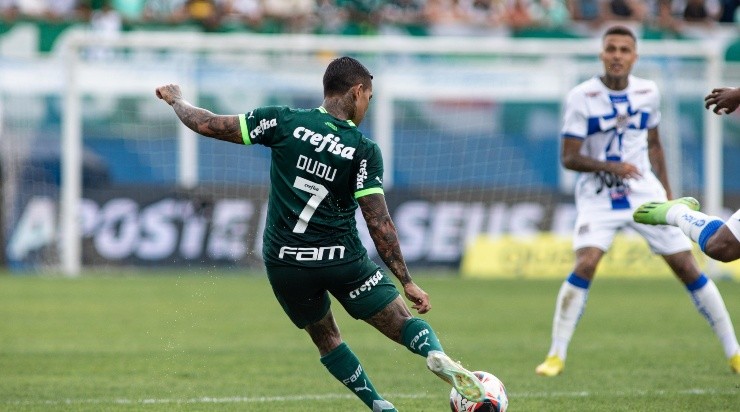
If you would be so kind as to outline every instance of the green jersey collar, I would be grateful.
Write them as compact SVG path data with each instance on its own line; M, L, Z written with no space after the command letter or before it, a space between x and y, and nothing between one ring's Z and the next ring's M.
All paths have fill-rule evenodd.
M318 107L318 109L321 113L332 115L328 113L328 111L322 106ZM357 127L352 120L346 119L348 120L345 120L349 125L353 127Z

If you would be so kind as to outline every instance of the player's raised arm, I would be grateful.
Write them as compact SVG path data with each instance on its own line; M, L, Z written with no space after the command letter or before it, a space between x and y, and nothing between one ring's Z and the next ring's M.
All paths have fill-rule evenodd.
M170 84L156 88L156 96L171 105L182 123L195 132L205 136L234 143L243 144L243 140L238 115L217 115L205 109L194 106L183 99L179 85Z
M370 194L357 199L369 231L379 255L388 268L393 272L402 285L407 298L413 303L412 307L422 314L430 310L431 306L428 294L414 283L409 272L402 254L396 228L388 211L386 202L383 194Z

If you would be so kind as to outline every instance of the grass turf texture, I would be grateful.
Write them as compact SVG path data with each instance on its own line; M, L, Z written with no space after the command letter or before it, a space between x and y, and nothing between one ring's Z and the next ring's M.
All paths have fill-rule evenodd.
M275 300L263 275L208 274L180 276L145 272L118 276L89 275L78 279L0 275L0 410L21 411L181 410L194 411L363 411L365 407L324 369L307 334L293 327ZM554 303L560 280L463 280L450 276L428 276L416 272L417 282L432 296L433 310L423 317L435 328L448 353L468 367L495 373L507 386L511 411L737 411L740 404L740 376L731 374L718 342L705 321L699 316L682 286L675 280L598 279L594 282L586 312L575 335L564 374L553 379L535 376L534 367L543 360L548 348ZM425 368L424 360L385 338L363 322L351 320L337 304L332 305L343 336L361 360L377 388L402 411L447 411L449 388ZM737 326L740 321L740 283L717 282Z

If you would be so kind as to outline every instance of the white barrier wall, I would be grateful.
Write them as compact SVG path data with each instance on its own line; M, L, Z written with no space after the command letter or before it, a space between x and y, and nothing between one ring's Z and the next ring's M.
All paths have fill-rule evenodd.
M404 148L396 139L398 132L424 134L440 129L455 137L450 148L464 148L479 163L481 151L489 150L499 164L476 164L477 169L504 177L524 187L510 193L528 191L535 196L548 189L539 186L536 175L520 177L519 150L505 144L506 127L513 113L500 111L500 106L517 103L558 107L567 90L582 80L600 71L598 40L563 40L487 38L330 37L196 34L192 33L127 33L116 39L104 40L73 31L67 34L57 56L33 59L15 58L0 66L0 89L5 100L11 100L14 120L12 150L3 150L4 165L30 159L34 144L23 144L23 134L33 127L34 110L45 111L32 96L62 96L58 108L61 118L57 151L61 159L61 190L51 197L58 200L60 215L54 238L58 239L57 258L48 260L70 275L82 270L80 211L83 188L84 141L91 136L89 120L103 113L114 113L109 133L130 136L127 145L152 144L145 151L161 151L167 157L166 137L178 129L177 158L164 166L174 174L170 186L194 189L204 180L203 143L186 129L178 126L170 109L153 98L154 87L166 83L180 83L188 97L197 104L204 96L216 99L219 108L232 113L262 104L301 103L317 104L321 94L320 77L331 57L347 53L361 58L376 75L373 104L365 127L382 148L386 166L386 187L408 184L404 161L422 162L414 153L434 159L422 142L408 153L396 153ZM680 41L641 41L639 47L641 59L634 72L657 81L663 92L663 133L668 136L681 134L683 121L678 102L697 99L727 76L722 59L723 42ZM706 113L703 120L704 155L703 172L704 203L710 211L719 210L722 203L722 164L720 120ZM439 176L439 185L425 186L425 194L434 197L435 186L444 192L459 185L461 192L475 189L461 187L476 179L475 169L457 181L450 177L470 163L463 156L454 167L429 171ZM666 139L674 188L684 188L680 140ZM534 126L524 126L525 133L537 134L536 123L546 125L546 130L557 129L558 115L550 110L526 117ZM470 139L487 132L505 138L490 147L471 147ZM572 176L554 167L561 190L569 189ZM244 159L225 163L227 174L250 166ZM139 99L135 109L121 109L121 99ZM91 58L91 50L106 50L105 59ZM409 120L415 123L405 130L403 123ZM512 162L501 162L504 155ZM217 151L211 156L226 156Z

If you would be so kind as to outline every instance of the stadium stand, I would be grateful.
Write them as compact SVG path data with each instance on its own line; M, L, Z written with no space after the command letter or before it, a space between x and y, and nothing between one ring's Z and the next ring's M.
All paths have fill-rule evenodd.
M530 37L559 37L566 38L594 36L606 22L619 21L637 26L650 38L706 37L715 35L717 31L737 29L739 0L421 0L53 0L0 0L0 35L20 22L33 22L39 25L41 34L40 51L49 51L54 39L70 25L87 24L99 20L101 14L115 14L121 22L121 30L165 29L219 32L302 33L364 35L395 33L415 35L484 35Z

